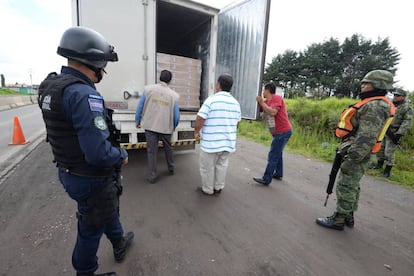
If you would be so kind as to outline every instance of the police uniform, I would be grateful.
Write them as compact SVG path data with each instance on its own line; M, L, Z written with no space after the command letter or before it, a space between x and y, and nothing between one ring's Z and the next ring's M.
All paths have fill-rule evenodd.
M94 83L84 74L70 67L62 67L61 74L56 76L50 75L39 87L39 105L42 110L48 137L57 164L59 178L69 196L78 202L78 232L76 244L72 256L72 263L79 275L96 271L98 267L98 259L96 255L101 237L104 233L111 242L122 240L124 233L119 218L119 186L116 186L118 175L114 168L120 168L123 160L127 158L127 151L118 147L114 147L108 139L109 135L108 126L108 113L104 106L104 101L102 97L96 90ZM109 206L95 206L90 200L98 195L110 200ZM92 217L88 217L99 208L103 209L99 215L103 215L103 220ZM56 87L60 87L61 91L56 91Z

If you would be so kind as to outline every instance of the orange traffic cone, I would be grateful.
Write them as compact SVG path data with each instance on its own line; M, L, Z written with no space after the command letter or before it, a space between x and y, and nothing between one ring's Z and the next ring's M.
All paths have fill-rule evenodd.
M28 143L30 141L26 141L26 140L21 127L20 124L18 117L14 117L14 125L12 141L9 145L23 145Z

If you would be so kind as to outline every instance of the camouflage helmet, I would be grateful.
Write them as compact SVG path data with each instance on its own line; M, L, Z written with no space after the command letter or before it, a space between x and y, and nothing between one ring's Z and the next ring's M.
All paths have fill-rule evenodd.
M99 33L91 29L84 27L73 27L66 30L62 36L57 52L60 55L69 59L77 60L82 63L97 69L100 69L105 67L108 61L118 61L118 57L113 46L109 45L105 38Z
M382 90L389 90L393 89L393 75L391 72L384 70L374 70L369 72L365 75L365 76L361 81L361 83L370 83L374 86L372 87Z
M393 93L395 95L402 96L406 97L404 96L407 96L407 92L404 90L400 88L397 88Z

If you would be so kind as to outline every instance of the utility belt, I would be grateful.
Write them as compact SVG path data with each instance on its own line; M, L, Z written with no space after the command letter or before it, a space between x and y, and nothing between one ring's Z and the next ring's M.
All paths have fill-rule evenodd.
M113 168L103 168L99 170L91 171L93 170L86 170L81 168L71 167L65 167L61 165L58 164L57 167L62 169L67 173L79 176L90 177L111 177L114 175L115 169Z
M121 179L120 175L115 178L111 178L111 180L104 183L102 185L93 195L86 199L79 202L80 207L86 207L87 209L86 213L82 214L78 212L76 213L76 217L81 221L85 223L96 227L100 227L106 224L111 222L115 216L119 214L119 198L122 193L122 188Z

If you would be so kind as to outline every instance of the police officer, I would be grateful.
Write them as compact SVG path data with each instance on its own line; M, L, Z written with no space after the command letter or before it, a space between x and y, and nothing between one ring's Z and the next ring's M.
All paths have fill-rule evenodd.
M128 164L128 156L126 151L115 146L109 140L110 134L108 130L111 120L105 107L103 98L96 89L94 83L98 83L102 78L108 61L118 61L117 55L102 35L93 30L82 27L73 27L64 32L57 50L58 54L68 59L68 66L63 66L59 75L52 73L42 82L39 88L39 105L41 109L47 132L47 138L50 143L58 171L59 178L69 196L77 202L78 231L76 244L72 256L72 263L79 276L100 275L115 276L115 272L100 274L94 274L98 267L98 259L96 255L101 237L104 233L112 244L114 257L117 262L123 261L127 250L133 240L134 234L129 231L125 236L119 218L119 196L122 190L119 172L121 165Z
M380 148L378 137L382 137L385 133L387 126L386 122L389 121L394 109L393 105L385 96L388 90L392 89L393 79L393 74L385 70L375 70L368 72L361 82L361 90L360 97L361 101L367 101L356 112L351 120L353 129L342 141L338 148L338 153L342 155L342 162L336 188L337 202L337 209L332 216L324 218L317 218L316 223L321 226L338 230L343 230L345 225L349 227L354 227L354 212L357 210L360 190L360 181L369 162L372 151L374 147ZM374 97L376 99L365 100Z
M413 111L410 102L406 100L407 92L402 89L398 88L393 94L394 94L393 102L396 108L396 112L393 120L386 134L386 136L382 144L381 149L377 156L378 162L374 169L382 169L385 161L386 166L383 172L383 177L389 177L392 168L395 164L395 151L400 142L401 138L406 134L411 127L412 123Z

